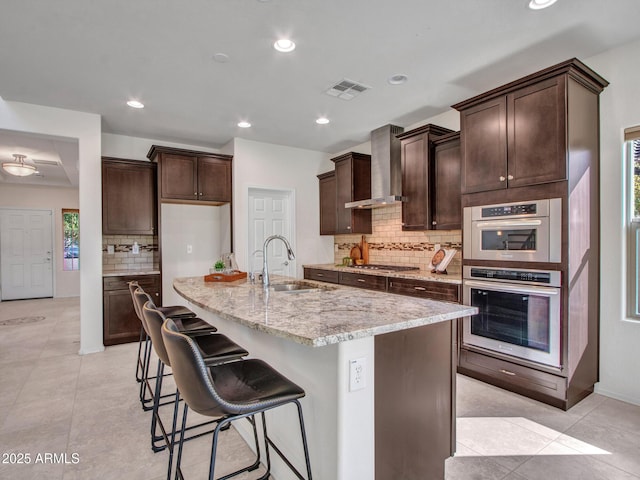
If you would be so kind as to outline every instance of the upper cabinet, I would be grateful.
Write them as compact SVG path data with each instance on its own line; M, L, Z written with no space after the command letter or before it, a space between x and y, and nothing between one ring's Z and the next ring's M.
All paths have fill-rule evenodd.
M371 155L351 152L335 158L331 159L335 164L336 206L336 234L346 234L353 233L366 234L372 232L372 219L371 210L354 208L350 209L345 208L345 203L371 198Z
M402 196L407 198L402 205L402 230L414 231L426 230L433 228L432 221L432 200L433 192L438 186L433 180L434 145L433 140L452 131L436 125L429 124L396 136L401 142L402 182Z
M160 201L170 203L206 203L214 205L219 205L231 202L232 196L232 156L164 147L153 145L148 154L148 158L158 164L159 189Z
M103 235L155 235L157 218L156 197L156 165L149 162L117 159L102 157L102 181Z
M433 142L434 147L432 184L432 228L442 230L461 230L462 216L461 187L460 180L461 157L460 138L460 132L454 132L437 138Z
M337 211L336 206L336 180L335 171L331 171L317 176L319 181L319 194L320 216L320 235L334 235L336 230L336 215Z
M580 115L579 109L573 109L569 78L597 94L602 90L602 79L578 60L573 59L452 106L460 111L462 164L461 169L462 193L473 193L561 181L567 179L567 128L569 115Z

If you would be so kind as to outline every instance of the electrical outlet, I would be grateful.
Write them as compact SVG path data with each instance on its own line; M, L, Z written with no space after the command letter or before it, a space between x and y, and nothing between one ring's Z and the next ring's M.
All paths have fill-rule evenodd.
M107 254L114 254L115 252L114 245L107 245Z
M186 252L187 254L191 254L193 252L193 248L191 244L187 244L186 248Z
M350 369L349 372L349 391L353 392L359 390L364 389L366 386L365 376L366 372L366 358L359 358L350 360L349 365Z

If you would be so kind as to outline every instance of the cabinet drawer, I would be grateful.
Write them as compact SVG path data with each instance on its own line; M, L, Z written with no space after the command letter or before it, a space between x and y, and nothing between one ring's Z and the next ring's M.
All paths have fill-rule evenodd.
M304 278L314 280L339 284L339 271L324 270L322 269L304 268Z
M459 365L459 372L488 382L492 384L554 405L563 408L566 400L566 379L561 377L509 362L503 360L464 349L460 349Z
M160 275L153 274L155 275L128 275L108 277L103 277L103 291L128 290L129 288L128 283L132 281L137 281L140 286L145 290L158 288L160 284Z
M370 275L365 275L342 272L340 274L340 284L361 288L364 288L372 290L386 291L387 287L387 279L386 277Z
M459 290L460 292L460 286L456 284L451 284L443 282L415 280L399 278L388 278L388 292L404 295L414 296L458 303L460 300Z

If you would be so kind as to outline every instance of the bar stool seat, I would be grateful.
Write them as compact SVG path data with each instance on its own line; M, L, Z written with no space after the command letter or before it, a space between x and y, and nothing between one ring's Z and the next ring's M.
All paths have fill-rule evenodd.
M271 446L298 478L304 480L302 476L268 435L265 411L293 403L297 408L308 480L312 478L308 449L302 411L299 399L305 395L305 391L260 359L238 360L234 362L211 366L205 364L193 338L179 332L172 319L167 319L162 326L162 334L166 351L170 360L176 384L185 403L183 414L181 432L185 429L188 410L191 409L202 415L217 418L217 423L213 435L210 463L209 480L214 479L217 446L219 432L234 420L251 417L259 413L262 419L267 472L260 479L269 479L271 466L269 452ZM184 433L181 433L176 464L176 478L181 477L180 463L182 454ZM225 479L246 471L246 468L224 476Z

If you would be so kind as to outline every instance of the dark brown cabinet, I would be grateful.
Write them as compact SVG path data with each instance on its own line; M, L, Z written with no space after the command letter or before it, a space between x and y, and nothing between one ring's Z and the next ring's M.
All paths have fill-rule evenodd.
M340 272L340 284L345 285L372 290L385 291L387 290L387 278L383 276L379 276L344 272Z
M317 176L319 181L319 196L320 218L320 235L333 235L336 231L336 216L337 212L336 193L336 182L335 171L331 171Z
M395 278L388 277L388 292L398 294L451 302L460 303L460 285L446 282L428 281L415 279Z
M402 196L407 198L402 205L402 230L409 231L422 231L432 228L432 198L433 192L437 186L433 179L434 146L433 140L452 131L436 125L428 124L397 136L401 142L402 182Z
M532 76L453 106L460 111L462 160L461 173L462 193L471 193L534 185L565 180L567 176L567 117L570 113L567 80L571 72L566 64L567 68L544 72L537 76Z
M345 203L354 201L367 199L371 197L371 156L365 154L351 152L332 159L335 164L336 208L336 234L363 233L372 233L372 219L371 210L354 208L350 209L345 208Z
M103 277L103 342L105 346L131 342L139 340L141 324L135 312L128 285L129 281L137 281L144 290L151 295L155 303L160 307L160 275L126 275L124 276L115 276Z
M159 190L160 201L170 203L206 203L214 205L219 205L231 202L232 198L232 157L228 155L206 153L153 145L147 156L158 164Z
M156 196L156 165L149 162L108 158L104 157L102 161L102 206L103 210L102 221L103 235L154 235L156 231L157 219Z
M438 138L433 142L434 146L432 185L432 228L442 230L461 230L462 216L462 209L460 175L461 162L460 133L455 132Z

